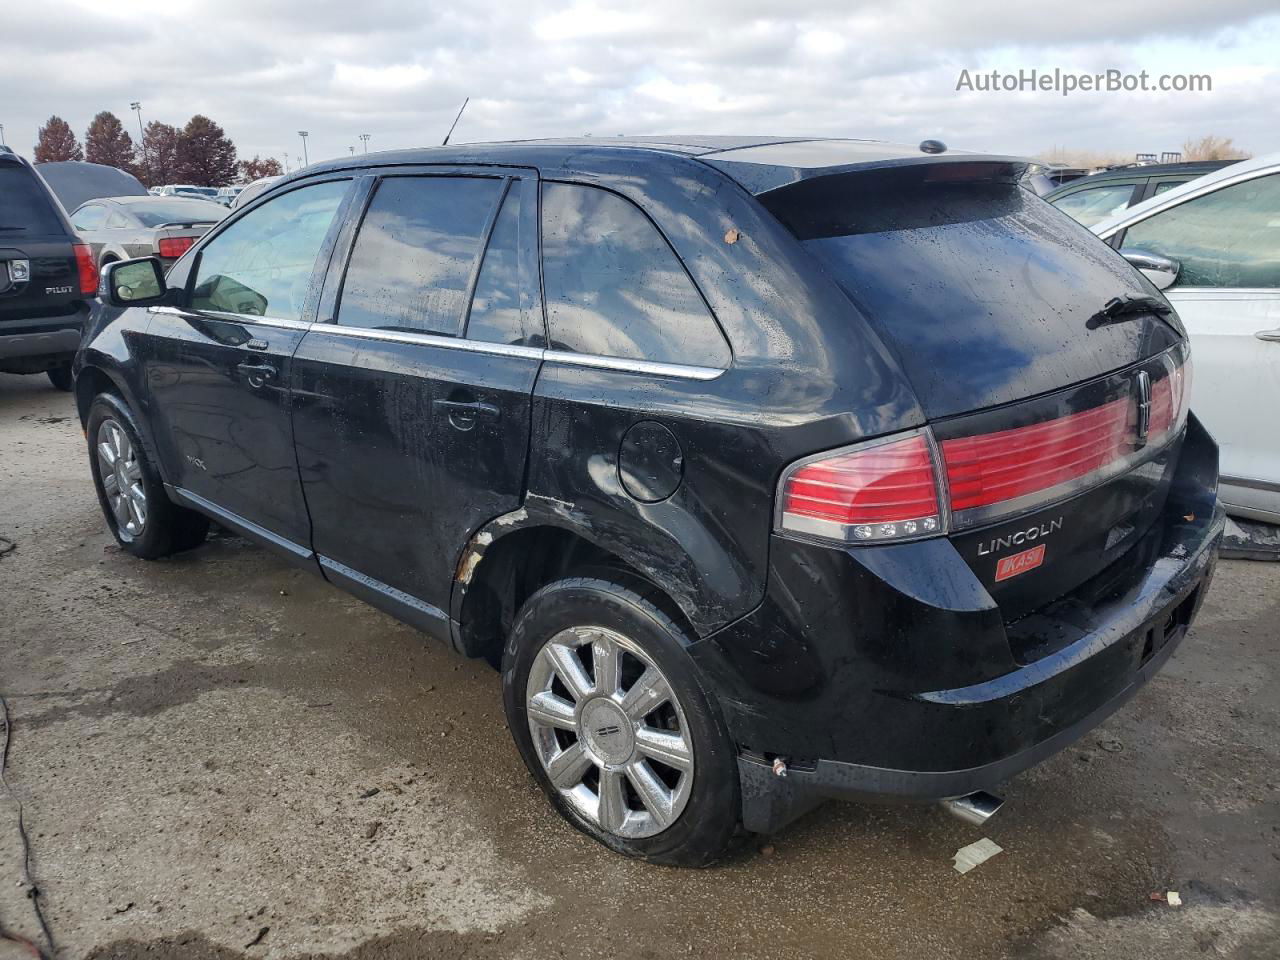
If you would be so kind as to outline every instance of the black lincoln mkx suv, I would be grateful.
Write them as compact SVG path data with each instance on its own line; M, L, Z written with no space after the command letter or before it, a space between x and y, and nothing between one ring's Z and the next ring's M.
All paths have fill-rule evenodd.
M126 550L146 559L199 545L210 518L503 671L505 707L517 748L556 809L572 824L619 852L664 863L707 864L745 831L772 831L826 797L946 800L957 806L1058 750L1100 722L1170 658L1206 593L1223 521L1216 499L1216 446L1188 409L1191 367L1187 337L1167 301L1113 250L1019 185L1021 160L864 141L679 137L465 145L346 158L287 177L211 230L164 276L154 259L112 263L75 373L90 463L108 524Z

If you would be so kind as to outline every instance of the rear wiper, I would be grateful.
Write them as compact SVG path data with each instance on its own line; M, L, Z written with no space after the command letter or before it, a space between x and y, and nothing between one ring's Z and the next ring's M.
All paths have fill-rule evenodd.
M1172 309L1164 300L1147 296L1138 296L1128 298L1116 297L1108 301L1101 310L1090 317L1086 324L1087 329L1093 329L1108 324L1122 321L1139 314L1153 313L1162 318L1172 315Z

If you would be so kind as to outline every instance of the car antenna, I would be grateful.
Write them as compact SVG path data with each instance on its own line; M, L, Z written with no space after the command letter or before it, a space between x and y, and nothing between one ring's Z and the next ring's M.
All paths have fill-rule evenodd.
M469 102L469 97L467 97L459 110L457 115L443 141L442 146L447 145L457 123L466 107Z

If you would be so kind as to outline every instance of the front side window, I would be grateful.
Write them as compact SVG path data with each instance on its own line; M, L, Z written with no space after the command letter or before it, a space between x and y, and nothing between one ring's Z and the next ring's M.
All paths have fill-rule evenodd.
M191 303L192 309L294 320L301 320L317 257L335 215L351 182L343 180L313 184L281 194L237 220L216 236L200 251Z
M573 184L549 183L543 187L542 230L543 274L549 337L553 349L610 357L723 368L730 362L730 350L715 320L676 255L650 220L632 203L603 189Z
M101 205L93 205L80 208L73 217L73 225L80 230L96 230L102 228L106 215L106 211Z
M336 320L341 325L375 329L454 336L460 332L472 275L493 210L502 194L502 179L451 177L390 177L381 182L370 202L353 247Z
M1090 226L1126 209L1133 194L1134 185L1130 183L1099 186L1080 190L1051 202L1058 208L1072 217L1085 226Z
M1280 288L1280 174L1273 174L1226 187L1191 199L1130 226L1125 233L1121 249L1149 251L1175 260L1181 264L1177 286L1244 288Z

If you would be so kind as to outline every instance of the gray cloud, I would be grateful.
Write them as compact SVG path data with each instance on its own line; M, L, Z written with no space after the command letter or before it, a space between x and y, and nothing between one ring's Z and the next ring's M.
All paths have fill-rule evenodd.
M438 143L464 96L473 98L456 135L461 139L680 131L820 134L916 140L937 135L958 146L1026 153L1057 145L1086 149L1171 149L1190 136L1217 132L1259 152L1280 149L1280 134L1271 123L1280 74L1280 23L1273 0L1240 0L1212 5L1184 0L1077 4L1070 16L1053 18L1043 5L919 0L898 4L813 0L791 12L774 0L660 0L624 6L548 2L409 5L391 0L334 3L293 0L203 0L111 6L56 0L6 11L0 46L0 118L9 144L29 152L38 126L55 112L81 131L99 109L112 109L134 129L128 101L142 100L144 119L181 123L194 112L208 113L228 130L244 154L300 154L297 129L308 129L311 159L344 153L362 131L372 134L374 148ZM1215 92L1196 96L1000 94L956 93L959 71L998 64L1083 70L1149 68L1214 74Z

